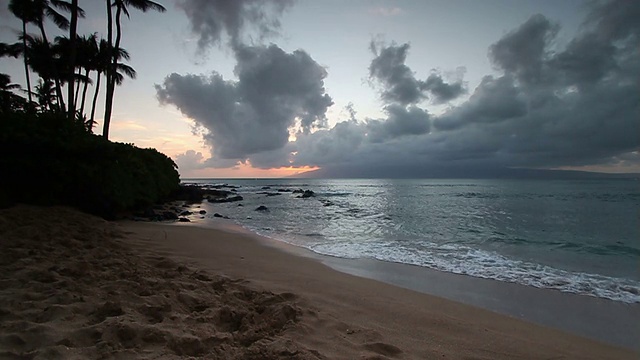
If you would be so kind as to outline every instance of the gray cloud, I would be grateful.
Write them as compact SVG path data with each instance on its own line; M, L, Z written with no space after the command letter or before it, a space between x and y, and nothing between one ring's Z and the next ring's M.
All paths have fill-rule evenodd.
M456 98L463 94L466 91L461 81L449 84L444 82L443 78L438 74L431 74L423 84L422 88L429 91L433 96L435 103L442 103L447 102Z
M242 37L254 31L260 40L277 32L280 26L279 17L285 10L293 4L293 0L177 0L177 6L184 11L190 21L192 32L198 36L198 47L201 52L213 45L220 45L225 34L233 45L243 42Z
M507 73L513 75L524 84L537 83L545 80L542 73L543 69L544 58L550 42L556 35L559 29L558 25L552 23L542 15L538 14L533 16L516 30L511 32L490 47L489 54L492 61L499 69L503 70Z
M417 105L427 97L436 102L454 98L463 87L460 81L447 84L438 73L433 73L425 80L419 80L405 63L409 48L408 44L387 46L373 45L374 57L369 68L371 78L380 84L386 117L382 119L358 119L352 106L347 109L347 119L330 128L317 129L327 104L321 81L327 75L302 55L287 54L287 69L297 69L298 75L286 74L276 65L268 65L278 52L251 48L236 50L238 82L223 81L218 75L202 80L202 88L192 93L186 91L180 102L172 89L182 81L199 82L186 77L167 80L157 94L162 101L174 104L209 129L216 156L220 154L264 168L284 166L319 166L334 174L361 176L461 176L474 172L478 174L506 167L540 167L544 168L588 166L595 169L616 166L637 169L640 165L640 82L640 59L636 56L640 41L640 26L629 18L640 10L640 2L594 3L591 13L578 35L561 48L553 42L559 27L540 15L534 16L521 26L498 40L489 49L489 56L501 74L486 76L466 100L436 117ZM286 141L287 130L297 119L306 126L296 136L296 141ZM261 121L249 111L237 114L238 108L252 109L272 120ZM298 76L311 76L309 80L286 86ZM266 103L281 104L283 109L267 109ZM229 121L211 113L222 112ZM611 4L622 6L623 12ZM227 116L226 106L233 116Z
M430 129L430 118L428 113L419 107L413 106L406 108L399 105L393 104L385 107L385 112L388 114L388 118L383 120L369 120L367 123L369 140L375 142L381 142L388 139L409 135L418 135L428 133Z
M410 45L406 43L401 45L392 44L388 46L371 41L370 48L375 57L371 62L369 68L369 74L370 78L377 81L382 87L381 97L388 104L395 103L403 105L416 104L427 98L430 92L434 103L441 103L453 100L464 93L465 89L461 80L451 84L445 83L440 74L433 73L424 81L415 78L414 72L405 64Z
M324 80L327 74L325 69L314 61L307 53L301 50L287 53L275 45L255 47L240 45L237 48L237 64L234 71L239 81L224 80L220 74L213 72L210 76L170 74L161 85L156 85L157 96L161 104L173 104L185 115L207 130L204 134L205 141L214 148L216 157L220 159L243 159L251 154L281 148L288 142L289 128L299 124L303 132L308 132L314 127L323 127L326 122L326 109L333 104L331 97L325 93Z
M383 100L390 102L396 102L404 105L413 104L419 102L425 98L425 94L421 90L422 83L416 79L412 70L405 64L407 53L410 47L409 44L398 45L393 44L386 47L371 42L370 47L372 51L376 56L372 61L369 68L370 77L379 81L383 87L382 96Z

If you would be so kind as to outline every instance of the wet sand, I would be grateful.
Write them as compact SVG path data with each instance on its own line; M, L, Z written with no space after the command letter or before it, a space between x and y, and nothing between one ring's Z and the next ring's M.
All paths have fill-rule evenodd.
M569 359L638 359L638 353L457 302L337 271L312 258L291 254L247 234L230 230L146 223L111 223L64 208L18 207L0 212L0 358L66 359L71 358L185 358L192 357L230 359L514 359L564 358Z

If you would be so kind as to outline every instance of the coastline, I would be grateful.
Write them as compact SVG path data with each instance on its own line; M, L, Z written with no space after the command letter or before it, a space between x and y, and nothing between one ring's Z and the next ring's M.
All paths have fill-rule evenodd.
M34 358L104 357L175 358L207 355L222 358L309 359L462 358L493 359L562 357L580 359L636 359L638 353L460 303L337 271L314 259L295 255L264 243L254 236L230 230L163 224L124 222L110 223L67 209L21 207L0 211L0 228L3 239L2 286L0 354L35 354ZM37 288L48 296L38 298Z
M640 352L640 344L636 341L640 336L640 327L636 320L640 318L640 304L629 304L611 300L506 282L445 272L413 265L387 262L374 259L348 259L319 254L307 249L279 240L259 235L237 224L222 220L214 220L192 224L175 224L184 227L195 226L214 230L241 234L252 238L260 244L294 255L308 258L318 261L336 271L461 303L532 323L557 329L594 340Z

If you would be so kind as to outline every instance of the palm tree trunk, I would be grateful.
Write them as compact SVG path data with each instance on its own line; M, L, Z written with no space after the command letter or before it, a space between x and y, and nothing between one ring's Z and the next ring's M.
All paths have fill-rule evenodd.
M109 65L106 69L106 85L105 114L103 122L103 136L108 140L109 132L109 127L111 114L112 102L112 96L110 96L112 93L110 85L113 77L113 73L115 70ZM106 0L107 10L107 31L108 37L109 51L113 51L113 18L111 8L111 0ZM93 110L91 118L93 121ZM111 54L112 58L116 54ZM95 101L94 103L94 111L95 109ZM111 63L112 61L108 62Z
M85 76L87 80L86 82L85 80L83 91L82 90L82 95L80 107L80 112L81 116L84 115L84 109L86 97L88 86L89 80L88 82L89 77L89 73L90 73L89 69L86 69Z
M112 75L107 84L107 96L105 108L105 114L103 126L103 136L108 139L111 116L112 115L113 99L115 91L115 87L116 79L115 73L118 59L116 51L114 50L114 52L111 65ZM111 49L118 49L120 44L121 38L121 17L122 7L117 5L116 18L116 37L115 46Z
M78 0L71 0L72 8L70 26L70 47L69 68L73 74L75 69L77 49L76 48L77 33L78 11ZM68 115L70 120L75 120L76 99L74 96L74 88L75 82L73 78L68 81L68 92L67 96L68 102Z
M82 69L80 67L78 70L77 76L77 80L74 80L76 85L76 89L74 96L74 102L76 109L78 104L78 99L80 91L76 90L79 89L80 88L80 84L81 82L80 77L82 73Z
M99 91L100 87L101 76L101 72L98 72L95 90L92 102L92 107L90 119L92 125L94 122L94 118L96 105Z
M23 32L23 54L25 73L26 78L27 90L29 104L33 103L32 102L31 85L30 80L30 76L28 66L27 46L26 39L26 22L23 18L22 22Z
M43 23L41 20L38 24L44 41L45 41L51 67L53 74L56 87L56 91L58 106L60 111L66 112L65 107L60 81L54 60L50 52L50 48L49 44L44 27Z

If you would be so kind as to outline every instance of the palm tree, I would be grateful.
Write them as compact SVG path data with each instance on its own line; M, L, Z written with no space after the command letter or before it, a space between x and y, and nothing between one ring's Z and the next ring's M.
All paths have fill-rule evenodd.
M68 66L72 71L76 68L77 46L77 29L78 17L84 17L84 12L78 5L78 0L71 0L71 15L69 36L70 42L70 50ZM74 95L74 81L69 81L67 89L68 91L67 98L68 104L68 115L70 120L74 120L75 118L76 103L77 101Z
M34 21L34 17L31 5L32 1L24 0L10 0L9 9L17 18L21 20L22 24L22 43L23 49L26 49L27 45L26 41L27 31L27 24ZM25 74L26 79L27 91L29 103L32 103L30 76L28 66L28 59L25 51L23 50L23 54Z
M33 17L32 21L37 25L40 30L42 38L47 46L47 48L49 43L44 26L44 22L47 18L54 22L60 29L65 30L69 29L69 20L56 11L55 7L71 13L74 9L68 2L59 0L17 0L28 2L33 12ZM62 94L61 84L56 65L53 59L53 55L49 50L46 57L50 59L51 65L51 69L56 86L56 92L61 111L65 111L65 106Z
M95 113L101 78L102 73L109 74L114 78L116 84L120 85L123 81L125 75L131 78L136 78L136 73L134 69L128 65L117 62L122 59L129 60L131 55L123 48L113 49L105 39L101 39L98 47L98 51L93 58L93 69L98 72L95 85L95 90L92 102L92 108L89 122L94 125L95 121ZM112 71L113 66L112 61L113 57L117 59L115 72Z
M38 103L43 110L49 110L53 109L54 103L56 99L54 83L50 80L39 79L39 83L35 87L35 94L38 100Z
M20 96L15 94L12 90L20 89L20 86L17 84L12 84L11 80L9 75L0 72L0 113L14 111L19 108L23 108L27 105L25 99Z
M121 15L123 12L129 17L128 7L132 7L143 12L150 10L155 10L161 12L167 11L162 5L150 0L114 0L113 6L116 6L116 37L115 44L112 48L119 49L122 35L121 26ZM111 70L107 71L107 92L105 106L105 112L103 128L103 136L108 139L115 87L117 83L117 76L113 73L108 71L114 71L117 69L118 61L114 53ZM112 45L112 13L110 0L107 1L108 35L109 44Z
M84 83L82 93L82 97L80 101L80 114L83 114L85 105L87 89L90 82L90 75L91 71L98 71L98 58L99 46L97 38L97 33L88 36L84 36L80 39L78 48L77 67L81 69L84 68L85 72L84 76L88 79ZM78 96L79 88L75 100ZM76 99L73 103L77 103Z

